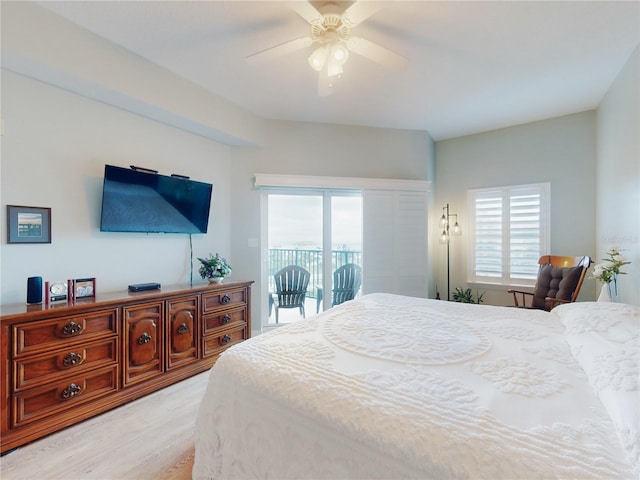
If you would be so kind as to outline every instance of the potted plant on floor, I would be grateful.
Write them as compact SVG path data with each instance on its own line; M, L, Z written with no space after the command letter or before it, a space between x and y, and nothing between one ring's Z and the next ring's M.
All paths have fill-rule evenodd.
M211 283L222 283L223 279L232 272L232 270L227 260L217 253L215 255L209 254L209 256L204 258L197 257L201 264L199 271L200 274L203 279L207 279Z
M483 298L486 292L484 292L481 294L476 290L476 299L474 299L471 289L467 288L466 290L462 290L462 288L457 287L453 295L453 301L461 303L475 303L479 304L483 303Z

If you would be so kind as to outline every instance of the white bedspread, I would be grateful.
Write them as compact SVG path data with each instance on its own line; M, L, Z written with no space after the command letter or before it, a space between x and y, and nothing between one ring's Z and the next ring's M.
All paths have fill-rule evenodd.
M246 478L283 479L348 479L454 478L497 479L548 478L637 478L613 423L564 337L565 327L557 314L533 310L461 304L375 293L251 339L226 351L211 370L210 382L197 419L194 479L228 480Z

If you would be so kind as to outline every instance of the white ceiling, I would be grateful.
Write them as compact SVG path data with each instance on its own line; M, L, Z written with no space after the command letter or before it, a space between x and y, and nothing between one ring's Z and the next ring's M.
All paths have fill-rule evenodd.
M392 71L352 53L330 97L317 96L318 74L306 63L312 47L288 55L259 66L250 66L245 59L248 55L310 33L310 25L283 1L235 1L45 1L37 3L141 56L152 61L265 118L429 131L438 140L593 109L597 106L640 40L640 1L554 1L536 2L514 1L381 1L382 9L353 29L352 34L371 40L409 59L409 66L401 71Z

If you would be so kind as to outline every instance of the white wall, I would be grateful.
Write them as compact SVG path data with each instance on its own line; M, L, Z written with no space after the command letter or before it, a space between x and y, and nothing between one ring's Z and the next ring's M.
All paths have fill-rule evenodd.
M595 256L595 226L596 116L594 110L508 128L436 142L435 219L442 215L442 206L449 202L452 213L457 213L463 232L462 237L453 237L451 241L451 292L457 287L466 288L467 263L465 230L469 229L466 196L468 189L531 183L551 182L551 254L577 256L586 255ZM508 305L514 303L503 287L491 288L481 285L476 290L487 292L484 299L487 304ZM446 247L441 246L439 256L433 257L438 269L436 278L441 294L446 291ZM587 280L580 293L579 300L595 299L593 280ZM475 294L476 286L470 286Z
M162 124L7 71L2 69L2 118L4 122L4 134L1 138L1 160L0 171L1 183L0 236L3 240L1 251L1 304L26 302L26 279L31 276L42 276L44 280L66 280L71 278L96 277L98 293L126 289L128 284L155 281L166 284L187 282L190 277L189 239L187 235L104 233L99 231L100 209L104 164L127 167L132 164L149 167L166 174L181 173L197 180L215 184L208 235L193 235L194 256L230 251L230 147ZM52 208L52 244L6 244L6 204ZM194 280L201 281L195 266Z
M636 48L626 65L620 73L601 104L598 113L597 210L596 230L597 246L597 258L602 259L606 251L612 246L618 246L633 263L622 270L628 273L619 278L619 301L640 306L640 49Z

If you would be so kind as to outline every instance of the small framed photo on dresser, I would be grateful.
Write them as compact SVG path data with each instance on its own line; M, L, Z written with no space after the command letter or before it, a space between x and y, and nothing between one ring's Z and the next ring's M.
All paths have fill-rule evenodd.
M96 281L95 276L91 278L86 278L76 279L73 281L74 287L73 285L74 299L92 298L96 296Z

